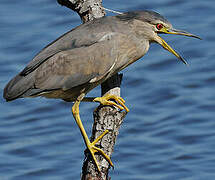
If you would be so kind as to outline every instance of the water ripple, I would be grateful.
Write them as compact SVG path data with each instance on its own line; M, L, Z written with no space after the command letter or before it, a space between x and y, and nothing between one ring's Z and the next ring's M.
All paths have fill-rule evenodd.
M215 83L214 69L215 65L214 56L214 3L208 0L203 1L167 0L155 1L148 3L140 0L134 1L111 1L103 1L105 7L121 11L145 9L152 9L161 13L171 21L175 28L187 30L202 37L202 41L189 38L175 37L168 35L162 37L184 57L189 61L189 66L185 66L171 54L158 45L152 45L148 53L141 59L123 71L122 95L131 111L127 115L121 129L112 159L115 165L115 170L110 172L112 179L141 180L168 180L177 179L190 180L215 179L214 157L215 141L214 121L215 99L214 93ZM0 177L4 180L21 180L25 179L38 180L80 179L80 174L85 148L83 140L71 114L71 104L58 100L48 100L43 98L27 99L21 99L7 104L1 96L0 145ZM1 24L0 33L0 64L1 72L0 91L3 92L3 88L10 78L23 69L25 65L39 50L62 34L81 23L78 15L50 0L28 1L10 1L2 0L0 8L0 20ZM92 127L92 113L96 105L92 103L81 103L81 117L89 135ZM100 95L100 89L98 88L90 93L91 97Z

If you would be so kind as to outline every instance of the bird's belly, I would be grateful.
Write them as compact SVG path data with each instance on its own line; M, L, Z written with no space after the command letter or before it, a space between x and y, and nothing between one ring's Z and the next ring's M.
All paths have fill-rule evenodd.
M88 94L87 93L98 85L98 83L89 83L89 82L72 88L67 90L59 89L41 93L36 96L40 96L48 98L63 99L63 100L71 102L76 101L79 96L84 93L84 94Z
M61 89L57 90L55 90L47 92L44 92L38 95L40 96L48 98L63 99L71 99L69 100L73 101L75 100L77 95L68 90L69 91L65 91Z

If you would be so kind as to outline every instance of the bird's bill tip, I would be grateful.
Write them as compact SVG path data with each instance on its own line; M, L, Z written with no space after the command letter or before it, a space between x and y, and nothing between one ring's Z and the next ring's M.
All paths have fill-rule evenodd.
M159 43L162 47L170 52L174 55L185 64L187 65L189 63L185 62L187 61L185 60L173 49L166 43L166 41L159 36L160 41L159 42Z

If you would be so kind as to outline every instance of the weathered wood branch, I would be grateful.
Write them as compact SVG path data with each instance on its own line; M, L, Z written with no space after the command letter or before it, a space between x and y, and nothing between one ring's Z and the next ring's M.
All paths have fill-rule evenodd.
M99 106L94 112L94 121L92 133L91 140L92 141L98 137L103 132L107 129L109 130L109 133L103 137L98 146L100 148L110 157L113 152L117 136L119 134L119 130L120 126L121 125L126 114L126 112L122 112L117 109L118 108L107 106ZM93 161L92 161L89 153L85 153L87 158L85 159L83 169L82 176L83 174L82 180L105 180L109 179L108 173L110 168L109 164L108 163L101 155L97 155L96 157L98 161L101 166L101 174L99 174L95 166ZM102 85L102 95L103 95L107 93L112 94L119 96L120 96L120 88L122 77L122 75L120 75L116 74L110 78L105 82Z
M57 0L60 5L65 6L78 13L80 17L81 18L83 23L84 23L88 21L92 20L96 18L99 18L105 15L105 12L103 8L102 7L102 0Z
M109 157L112 154L121 123L122 123L126 113L122 112L118 109L114 107L104 106L99 106L94 112L94 122L92 131L91 142L95 139L100 135L107 129L109 130L109 133L102 138L98 144L99 149L100 147ZM95 18L99 18L105 15L104 9L102 7L102 0L58 0L58 3L69 8L78 13L84 23L91 20ZM82 171L82 180L105 180L110 179L108 174L110 167L107 161L100 155L95 155L101 168L101 173L98 173L94 163L90 155L86 149L85 154L86 158L83 164ZM120 87L122 79L122 75L116 74L110 78L105 82L101 86L102 92L102 96L107 93L116 95L120 97Z

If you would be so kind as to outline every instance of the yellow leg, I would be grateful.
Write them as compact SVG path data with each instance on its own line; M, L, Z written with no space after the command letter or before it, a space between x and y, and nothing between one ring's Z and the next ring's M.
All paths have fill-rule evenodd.
M102 97L98 97L93 100L95 102L99 102L103 105L112 105L117 107L122 110L125 109L126 112L129 112L129 110L125 105L125 100L122 98L115 95L107 94ZM116 103L112 101L109 101L112 99L114 100L118 103Z
M92 156L92 157L99 172L100 172L100 168L98 163L95 157L95 153L99 152L100 153L102 154L105 159L109 162L109 163L113 168L113 164L109 156L107 156L104 152L104 151L94 145L104 136L104 135L108 133L108 130L107 130L103 133L96 139L91 143L87 135L81 120L80 117L79 112L79 108L80 100L77 100L74 104L72 108L72 112L77 124L78 124L79 127L85 143Z

